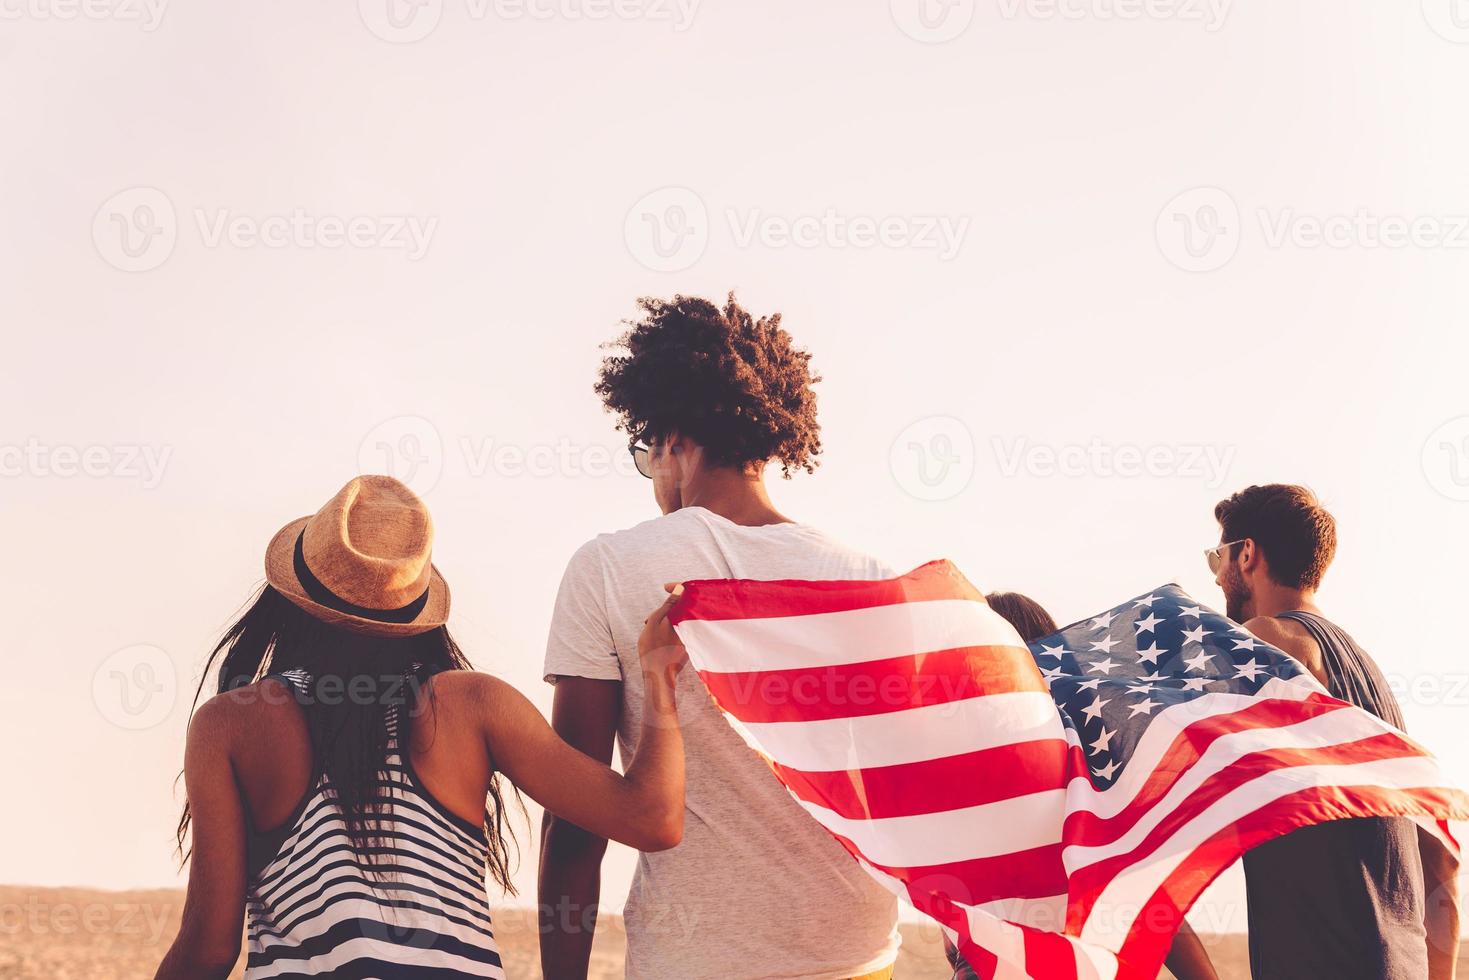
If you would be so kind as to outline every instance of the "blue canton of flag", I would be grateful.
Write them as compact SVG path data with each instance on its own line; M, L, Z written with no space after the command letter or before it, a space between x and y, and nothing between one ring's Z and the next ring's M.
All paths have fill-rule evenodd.
M1291 657L1259 640L1222 615L1197 603L1178 586L1169 584L1093 618L1079 622L1028 645L1068 728L1074 732L1085 752L1092 780L1100 788L1111 786L1120 775L1154 715L1165 709L1215 692L1253 696L1272 680L1317 684Z

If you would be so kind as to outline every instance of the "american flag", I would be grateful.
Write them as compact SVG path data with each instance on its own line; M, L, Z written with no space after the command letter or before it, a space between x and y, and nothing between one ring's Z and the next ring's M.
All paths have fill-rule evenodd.
M874 581L690 581L672 618L697 672L730 722L765 759L792 796L882 884L936 920L982 977L1154 979L1184 914L1207 884L1250 847L1298 827L1346 817L1406 815L1439 836L1456 855L1469 797L1449 785L1428 752L1373 715L1333 699L1291 659L1169 584L1027 646L950 562L933 562L897 579Z

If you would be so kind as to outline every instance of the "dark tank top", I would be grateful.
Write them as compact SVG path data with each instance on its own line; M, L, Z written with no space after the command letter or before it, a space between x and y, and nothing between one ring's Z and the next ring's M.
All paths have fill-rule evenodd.
M1253 980L1422 980L1428 976L1424 889L1416 825L1406 818L1339 820L1305 828L1257 847L1244 855L1248 908L1249 944ZM1331 695L1367 710L1402 730L1402 713L1378 665L1343 630L1316 614L1296 611L1279 616L1302 624L1320 647Z

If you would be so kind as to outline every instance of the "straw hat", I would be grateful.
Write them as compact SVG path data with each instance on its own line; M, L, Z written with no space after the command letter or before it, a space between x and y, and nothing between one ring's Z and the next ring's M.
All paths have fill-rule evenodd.
M426 506L407 486L389 476L370 475L353 478L317 514L290 522L273 537L264 560L269 584L318 619L356 632L388 636L410 636L444 625L450 608L450 589L430 561L434 526Z

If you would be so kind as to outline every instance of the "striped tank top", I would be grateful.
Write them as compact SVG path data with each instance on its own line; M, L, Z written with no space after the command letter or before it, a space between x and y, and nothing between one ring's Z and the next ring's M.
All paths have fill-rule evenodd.
M320 772L294 813L277 832L250 835L250 872L247 893L248 958L246 980L285 980L328 976L342 980L453 980L505 977L493 935L486 886L488 843L485 825L475 826L450 813L420 785L410 763L397 752L397 710L388 715L389 754L378 785L385 807L371 836L383 839L373 850L372 875L354 850L342 813L330 794L326 776ZM303 671L276 674L302 698L309 689L310 677Z

